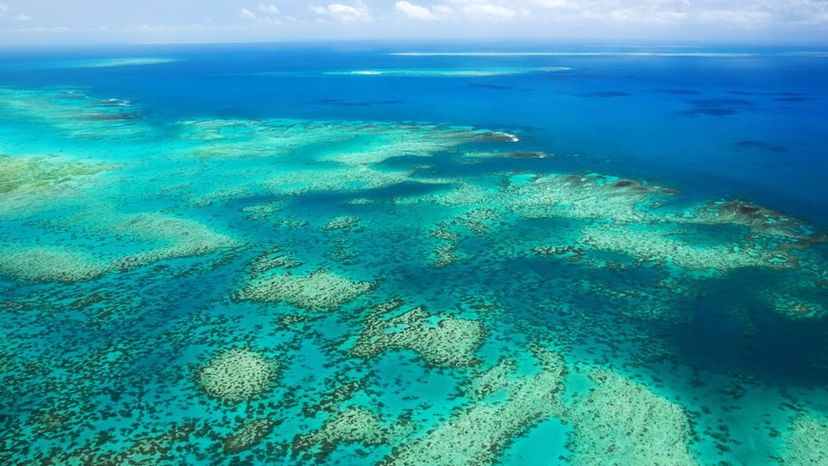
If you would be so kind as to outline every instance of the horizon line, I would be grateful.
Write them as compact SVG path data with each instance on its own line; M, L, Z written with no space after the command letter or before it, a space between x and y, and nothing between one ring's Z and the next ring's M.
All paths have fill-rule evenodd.
M761 47L783 48L796 47L807 47L828 50L828 42L804 41L781 41L777 42L735 39L729 39L705 41L680 39L666 42L650 39L626 40L622 43L609 39L571 39L549 38L536 39L516 38L445 38L441 39L405 38L361 38L341 39L319 38L281 38L262 40L178 41L148 41L100 42L84 41L59 43L33 42L25 42L10 44L0 44L0 50L27 49L64 49L157 46L191 46L294 45L335 45L432 44L474 44L490 46L494 44L523 44L537 46L580 46L626 48L654 47L659 48L687 48L736 47L742 48ZM402 51L393 53L397 55L424 55L453 54L456 52ZM554 54L558 51L517 51L493 50L485 53Z

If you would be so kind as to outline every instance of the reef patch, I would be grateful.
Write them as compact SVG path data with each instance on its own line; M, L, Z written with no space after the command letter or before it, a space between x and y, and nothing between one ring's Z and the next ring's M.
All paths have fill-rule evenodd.
M613 464L648 464L693 465L697 464L687 445L691 433L688 418L681 407L652 393L643 386L604 369L595 369L588 374L596 386L585 399L579 400L571 410L571 422L575 425L567 445L572 453L569 459L574 465Z
M334 310L358 297L370 291L376 286L376 282L358 281L353 281L336 274L321 269L306 275L299 275L287 273L252 279L244 288L235 295L236 299L243 301L252 301L270 303L285 302L291 305L307 309Z
M406 349L416 351L427 364L434 366L466 366L476 364L475 352L482 343L486 333L482 322L443 315L429 315L423 308L418 307L398 316L387 319L376 313L367 318L364 328L351 352L357 357L370 357L385 351Z
M252 399L268 391L272 386L278 373L279 365L257 352L243 348L237 348L224 351L217 355L198 371L198 383L205 393L226 403L236 403Z

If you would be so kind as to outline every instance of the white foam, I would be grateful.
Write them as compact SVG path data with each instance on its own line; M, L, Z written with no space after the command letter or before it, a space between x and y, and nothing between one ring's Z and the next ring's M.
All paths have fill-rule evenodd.
M131 57L127 58L112 58L84 60L62 62L59 67L74 68L101 68L131 66L142 66L164 64L178 62L179 60L170 58L150 57Z
M381 69L359 70L332 71L324 72L325 75L342 76L376 76L409 77L483 77L512 75L534 73L546 73L567 71L571 69L567 67L518 67L514 68L491 68L469 69Z
M598 57L605 56L610 57L614 56L643 57L651 56L658 57L693 57L716 58L737 58L758 56L761 54L742 52L553 52L548 52L396 52L387 54L394 56L425 57L526 57Z
M828 58L828 51L794 51L796 52L791 52L786 55L800 57L805 57L824 58Z

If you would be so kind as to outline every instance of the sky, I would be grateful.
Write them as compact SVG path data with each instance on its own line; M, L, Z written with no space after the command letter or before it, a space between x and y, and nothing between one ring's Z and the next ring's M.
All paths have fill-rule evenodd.
M0 46L37 45L145 43L254 42L324 40L372 40L513 39L517 40L685 43L802 43L828 45L828 0L332 0L308 1L280 0L0 0Z

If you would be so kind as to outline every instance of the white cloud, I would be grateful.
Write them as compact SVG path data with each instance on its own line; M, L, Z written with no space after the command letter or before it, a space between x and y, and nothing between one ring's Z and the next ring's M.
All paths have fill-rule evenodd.
M449 20L457 22L497 21L524 24L552 24L574 27L579 24L583 27L603 27L615 24L624 27L629 24L675 25L711 24L730 25L734 27L757 26L773 24L815 24L828 22L828 0L586 0L442 0L432 3L417 3L418 0L398 0L393 3L395 11L410 19L420 21Z
M436 14L432 10L427 7L406 1L397 1L395 4L395 9L412 19L423 21L433 21L438 19Z
M570 4L569 0L532 0L532 4L541 8L559 8L569 6Z
M12 32L35 33L55 33L72 32L76 32L80 29L74 29L64 26L55 26L53 27L31 27L11 29ZM97 32L99 31L106 30L103 28L96 28L93 30ZM90 32L90 29L85 30Z
M776 22L782 24L790 19L790 5L785 1L762 1L750 0L739 2L723 0L673 1L661 0L642 0L638 1L618 0L583 0L577 7L573 4L561 6L564 11L558 19L565 18L598 26L614 24L626 27L633 23L660 25L698 25L717 24L731 28L760 26ZM801 4L814 4L814 0L802 0ZM815 16L808 13L809 18Z
M252 11L246 8L242 8L240 11L240 17L244 19L255 20L258 18L256 14Z
M337 3L330 4L326 6L319 6L311 5L310 9L320 16L328 17L338 22L347 24L363 22L371 22L373 19L367 7L363 2L359 1L352 5Z
M735 9L727 10L722 9L720 10L699 12L695 17L699 22L714 23L719 23L737 25L749 25L757 26L768 23L773 20L773 15L767 11Z
M479 3L473 4L464 7L464 11L474 16L489 17L496 19L513 19L520 15L520 11L504 6L485 3Z
M196 24L184 25L175 25L153 24L142 24L136 28L140 30L158 32L161 31L181 31L202 30L208 28L204 25L200 24Z
M633 22L646 23L675 23L683 21L688 17L686 12L667 9L662 9L649 7L645 5L614 9L601 13L597 15L598 19L607 20L611 22L622 23L629 23Z
M0 0L0 45L9 40L3 34L29 26L31 30L65 24L75 31L90 31L97 27L125 30L140 24L155 24L161 17L172 27L187 27L198 22L227 40L246 40L266 37L291 38L399 38L459 38L468 37L560 39L598 38L607 40L636 38L661 40L706 38L710 40L751 39L762 41L795 41L799 39L824 43L828 37L828 0L310 0L269 0L211 1L201 2L198 9L166 9L167 0L87 0L73 2L52 0ZM187 37L194 40L213 39L207 32L188 34L181 33L176 39ZM107 14L89 15L103 4ZM269 28L275 32L271 37L261 33ZM109 39L92 37L91 33L85 36L99 42ZM160 40L153 36L148 31L144 38ZM83 38L85 32L72 33ZM82 2L82 7L70 5ZM353 27L368 24L372 27Z
M274 4L260 4L258 8L260 12L264 13L262 14L273 16L279 14L279 10L277 6Z
M32 18L28 14L21 12L15 13L11 7L4 3L0 3L0 20L9 20L17 22L29 22Z
M273 4L260 4L257 9L258 13L248 8L242 8L239 14L241 18L250 21L261 24L278 25L282 23L279 14L279 10L277 6Z
M463 15L472 19L481 20L504 20L511 21L518 17L530 13L527 9L521 6L521 2L491 2L483 0L451 0L451 3L456 5L456 7Z

